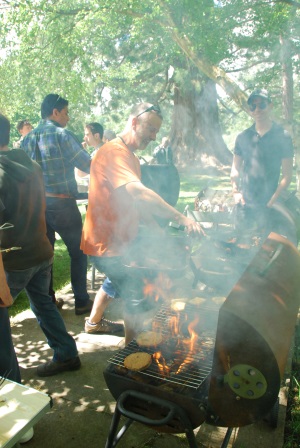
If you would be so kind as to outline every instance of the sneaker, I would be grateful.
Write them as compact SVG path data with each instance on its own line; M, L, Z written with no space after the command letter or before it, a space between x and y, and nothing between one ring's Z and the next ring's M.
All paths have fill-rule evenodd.
M120 323L115 322L102 318L100 322L99 323L94 325L90 324L88 320L86 320L85 325L85 332L91 334L111 334L119 332L124 330L124 325Z
M89 300L85 306L81 307L76 307L75 305L75 313L76 315L80 315L90 313L90 312L92 309L93 305L93 301Z
M32 426L19 440L19 443L22 444L26 443L32 439L34 434L34 431Z
M50 361L38 366L37 371L37 375L41 377L43 377L52 376L65 371L70 371L77 370L81 367L81 363L79 358L78 356L76 357L66 361L61 362L59 361Z

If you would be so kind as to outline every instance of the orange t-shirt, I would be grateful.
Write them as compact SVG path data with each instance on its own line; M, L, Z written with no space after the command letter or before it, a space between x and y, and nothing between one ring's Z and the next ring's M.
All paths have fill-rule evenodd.
M139 216L132 197L121 187L131 182L140 182L141 176L140 164L138 158L117 138L107 143L98 150L91 163L88 203L88 207L81 240L81 248L85 254L97 256L119 256L124 254L127 246L137 235L139 220Z

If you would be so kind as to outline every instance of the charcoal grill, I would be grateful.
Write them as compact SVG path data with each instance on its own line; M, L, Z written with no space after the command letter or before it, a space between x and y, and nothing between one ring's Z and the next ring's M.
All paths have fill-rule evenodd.
M155 293L152 297L144 293L145 285L153 283L163 274L164 279L172 279L182 277L185 273L189 262L190 254L190 248L188 238L181 232L172 234L170 228L169 231L149 234L147 230L141 226L139 230L139 234L135 241L133 242L123 258L123 269L126 274L127 281L123 288L123 297L126 301L127 310L133 313L144 312L156 307L158 300Z
M140 373L125 369L123 362L127 355L136 351L146 351L133 341L109 360L104 376L109 389L118 402L105 448L114 448L134 420L163 432L174 433L185 433L191 448L197 447L193 429L204 423L228 428L222 447L227 447L232 429L259 421L272 411L278 400L278 395L294 330L300 299L300 254L284 237L271 233L228 295L224 303L220 306L209 300L198 306L187 305L183 311L175 312L169 307L162 307L151 323L152 330L163 332L163 341L161 345L147 351L153 355L152 365ZM188 335L188 324L197 317L194 329L198 336L193 353L184 342ZM175 335L169 323L175 313L179 319L179 334ZM122 414L127 417L127 422L117 435L118 424ZM157 352L161 353L159 366L155 360Z
M152 323L152 328L162 333L164 343L154 348L142 348L138 346L135 340L123 349L115 354L109 361L109 365L104 374L106 382L114 397L117 401L117 406L114 416L106 448L112 448L122 436L123 431L116 439L115 435L121 414L127 416L129 420L126 425L126 430L134 420L151 426L161 431L171 433L178 433L185 432L191 447L196 447L192 428L199 426L199 421L204 422L208 392L208 380L211 373L217 316L215 307L202 307L202 320L205 325L202 330L192 354L186 345L188 333L188 316L194 313L195 307L187 306L184 312L177 313L164 305L156 315ZM129 371L124 368L124 358L130 354L139 351L147 352L153 356L153 362L145 371L137 372ZM174 318L179 319L180 335L174 334L171 322ZM130 390L127 390L128 380L130 384Z

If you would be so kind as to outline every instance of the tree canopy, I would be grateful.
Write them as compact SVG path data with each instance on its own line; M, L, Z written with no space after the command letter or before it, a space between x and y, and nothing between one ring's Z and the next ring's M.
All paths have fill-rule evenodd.
M0 109L14 121L26 117L38 122L41 99L50 92L56 92L69 99L72 118L71 126L78 131L84 121L100 117L105 126L120 130L126 118L128 107L139 101L159 102L167 119L164 126L169 130L174 116L174 100L179 91L181 97L200 95L209 79L218 86L218 108L223 126L230 128L233 120L238 120L240 115L247 121L246 109L246 96L257 85L267 86L273 92L277 114L283 118L292 108L295 113L288 116L294 120L299 118L299 88L297 83L299 75L299 4L293 1L207 0L147 0L141 3L135 0L49 0L2 0L0 4L0 19L1 59L0 72L1 86ZM284 110L283 95L283 67L290 76L285 78L287 83L286 96L290 91L290 99ZM213 96L211 104L214 108L214 94L210 87ZM293 80L292 97L290 87Z

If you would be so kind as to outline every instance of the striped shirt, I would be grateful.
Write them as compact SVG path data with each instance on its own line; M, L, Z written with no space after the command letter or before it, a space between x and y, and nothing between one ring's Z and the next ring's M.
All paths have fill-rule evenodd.
M77 188L77 184L75 179L74 168L76 167L82 171L89 173L91 159L89 154L83 149L81 144L73 133L61 127L57 122L47 119L40 121L39 125L32 131L26 135L22 142L21 147L28 155L31 159L37 161L42 169L44 178L45 190L47 193L58 194L65 194L76 197L78 193Z

